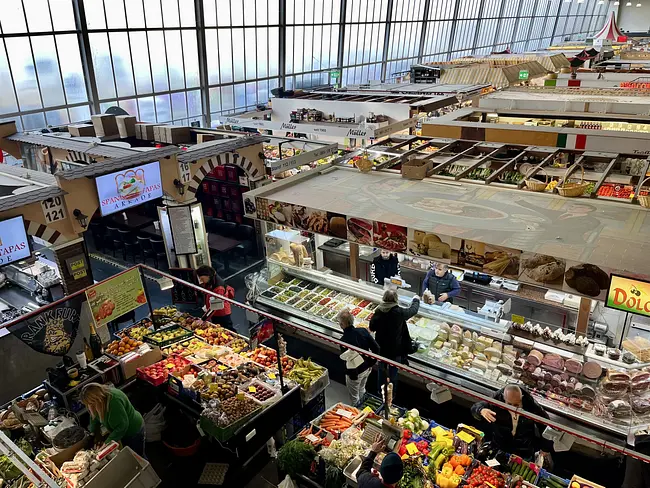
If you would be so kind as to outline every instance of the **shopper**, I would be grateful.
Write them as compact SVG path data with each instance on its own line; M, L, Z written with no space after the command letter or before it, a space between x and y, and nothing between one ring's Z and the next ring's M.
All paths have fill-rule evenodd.
M226 298L234 299L235 295L235 290L222 279L212 267L205 265L198 268L195 272L196 281L200 286ZM213 295L204 293L204 302L205 300L204 310L206 313L205 319L213 323L217 324L234 331L231 315L231 306L229 302L224 300L222 309L214 310L211 311L211 300L217 299Z
M373 283L383 287L385 278L389 278L401 275L399 261L396 254L390 252L382 249L379 256L376 257L373 261L370 268L370 281Z
M373 366L377 361L370 357L365 357L355 351L342 347L343 352L340 357L346 361L346 384L351 399L352 405L357 405L364 397L367 380ZM367 329L354 327L354 317L349 310L345 309L338 316L339 324L343 331L342 341L358 348L379 354L380 350L379 346Z
M406 321L418 313L420 303L418 295L414 297L409 308L401 308L398 304L398 296L395 290L385 290L382 301L370 321L369 329L376 333L375 338L379 346L381 356L400 363L408 364L407 357L413 351L412 347L413 343L409 333ZM393 385L395 397L396 393L397 367L381 364L378 370L378 388L381 393L381 386L386 384L387 377ZM385 373L388 368L388 374Z
M403 462L397 453L392 452L386 455L382 461L378 475L374 473L372 469L376 456L385 449L385 442L381 434L377 434L374 442L368 455L364 458L357 474L357 482L358 488L392 488L397 486L403 475Z
M625 477L621 488L645 488L650 487L650 464L630 456L626 456ZM631 449L636 451L646 456L650 455L650 442L645 434L639 435L635 435L635 444Z
M145 429L142 416L133 406L125 394L121 390L97 383L89 383L81 389L80 400L86 407L90 415L90 424L88 430L95 435L96 440L101 440L101 427L105 428L109 432L105 442L117 441L130 448L140 456L145 457Z
M460 286L456 278L449 269L447 264L439 263L435 263L435 265L425 276L422 287L423 293L428 289L436 302L448 302L453 303L453 298L459 295L460 291Z
M473 418L487 422L487 431L491 432L492 443L499 449L505 452L516 454L525 459L532 460L536 452L540 451L547 457L552 448L552 442L547 440L542 437L544 425L506 409L495 406L487 402L477 402L471 407ZM529 392L523 387L511 384L494 393L494 399L538 416L549 419L547 412L540 406Z

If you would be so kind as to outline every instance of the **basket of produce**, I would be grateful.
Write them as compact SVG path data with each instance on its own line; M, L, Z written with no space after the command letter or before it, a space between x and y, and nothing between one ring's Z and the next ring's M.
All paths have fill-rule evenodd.
M240 393L217 404L212 402L210 406L203 410L200 419L200 426L203 431L209 435L220 441L226 441L234 435L236 431L252 418L259 413L262 407L258 401L245 394Z
M319 427L331 433L338 438L342 432L343 432L353 425L353 421L359 414L359 409L339 403L311 422L314 426Z
M181 340L177 342L171 344L161 349L161 353L165 356L172 354L176 354L184 357L188 357L195 352L209 345L197 338L192 338L187 340Z
M277 352L273 349L262 346L260 346L247 354L248 359L256 363L265 367L271 367L269 368L277 367Z
M567 488L569 485L569 480L560 477L548 472L544 469L541 469L536 483L535 484L541 488Z
M584 194L585 190L589 187L589 183L584 181L584 167L580 166L581 172L580 182L572 182L568 181L569 168L565 174L563 183L561 185L557 185L556 189L561 196L568 197L578 197Z
M169 306L171 307L164 307L154 310L152 314L152 318L153 324L157 327L163 326L167 324L173 320L177 313L177 308Z
M650 177L648 177L643 180L639 186L639 195L637 195L637 199L638 199L640 205L645 208L650 208L650 194L641 194L641 190L644 184L649 180L650 180Z
M162 348L179 341L192 337L192 332L177 325L175 325L152 332L144 336L144 341L158 346Z
M195 365L191 365L186 369L184 369L168 375L168 393L173 396L182 397L186 397L196 401L198 397L197 391L191 387L198 379L201 370Z
M476 461L475 461L467 472L465 480L465 484L469 487L486 488L490 486L497 488L505 488L505 480L503 474L495 470Z
M274 389L258 380L253 380L246 386L240 386L239 391L245 393L259 401L264 407L268 406L278 401L281 397L280 392Z
M222 374L212 374L205 371L199 374L199 378L191 385L190 389L196 392L196 399L202 401L216 400L223 401L236 395L238 391L237 386L237 382L231 380L231 375L235 372L232 370L226 370L230 375Z
M141 368L137 368L136 373L136 377L155 386L158 386L166 382L169 374L180 373L189 370L190 362L186 359L176 355L172 355L167 358L151 365Z
M145 335L149 334L152 330L150 327L152 324L149 319L143 319L142 321L134 325L124 329L118 331L115 335L122 338L126 337L137 340L142 341Z
M526 187L530 190L534 192L540 192L545 191L548 183L548 176L545 172L544 175L545 179L544 182L536 179L530 178L525 179ZM542 174L541 172L537 174Z
M310 360L298 359L295 363L294 367L287 373L287 378L296 382L301 388L301 396L303 404L305 404L315 397L330 384L328 370L314 363Z
M139 340L131 339L128 337L124 337L119 340L115 340L110 343L106 348L106 352L111 355L116 357L120 357L125 355L137 349L143 343Z
M535 463L527 462L517 455L511 455L508 464L508 470L513 476L517 476L522 479L522 480L535 485L540 472L540 468Z
M205 328L195 330L194 333L200 338L212 345L217 345L226 346L235 339L233 333L219 326L210 324Z

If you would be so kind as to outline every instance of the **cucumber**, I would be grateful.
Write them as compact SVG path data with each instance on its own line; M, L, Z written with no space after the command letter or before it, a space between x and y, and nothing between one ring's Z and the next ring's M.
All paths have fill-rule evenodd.
M528 482L533 484L537 476L536 473L532 470L530 470L530 473L527 479Z
M545 479L547 486L549 486L551 488L566 488L566 485L562 485L555 481L553 478L549 477Z
M518 470L517 474L523 477L524 473L525 473L527 468L525 464L522 462Z

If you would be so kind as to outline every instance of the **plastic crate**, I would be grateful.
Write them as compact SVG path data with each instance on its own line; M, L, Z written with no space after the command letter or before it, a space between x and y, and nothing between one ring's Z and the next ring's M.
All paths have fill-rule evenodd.
M551 473L546 470L542 468L540 471L536 481L536 483L538 483L545 479L549 479L550 478L555 480L558 481L566 486L568 486L571 480L563 478Z
M521 466L522 464L526 464L535 473L535 477L532 481L528 480L529 479L524 480L533 485L537 484L540 474L540 468L534 463L526 461L517 455L511 454L508 463L509 465L513 462L517 464L517 466Z
M198 400L198 392L189 388L185 388L183 385L182 379L170 374L168 377L168 393L173 396L181 397L185 397L194 400ZM187 374L192 371L197 377L201 369L195 365L190 365L187 372L183 374Z
M282 397L281 393L269 385L262 382L256 379L252 379L251 381L244 384L239 387L239 391L245 393L254 398L261 403L264 408L275 403ZM261 400L254 397L251 393L251 388L265 388L271 391L274 395L266 400Z
M166 377L165 375L159 378L153 378L146 373L145 367L141 368L136 368L136 377L153 385L154 386L159 386L167 382L169 376L169 372ZM181 359L186 363L186 367L188 367L192 364L186 359L181 357ZM168 359L164 359L157 363L166 363Z
M216 425L209 419L202 414L200 418L199 424L202 430L207 434L222 442L229 440L237 431L241 427L247 423L250 420L259 414L262 409L261 404L258 409L257 409L233 423L225 427L220 427Z
M172 339L158 342L151 337L154 332L145 336L144 338L144 342L150 343L162 348L180 341L188 340L190 338L194 335L192 331L183 328L178 325L175 325L167 328L160 329L156 332L168 331L172 330L181 329L185 332L182 336L175 337Z

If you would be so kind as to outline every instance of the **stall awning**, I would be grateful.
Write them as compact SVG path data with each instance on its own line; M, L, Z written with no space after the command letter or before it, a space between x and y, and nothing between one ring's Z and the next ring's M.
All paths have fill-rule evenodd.
M255 135L253 136L241 137L237 138L211 141L193 146L188 150L183 152L183 154L178 156L178 162L188 163L200 160L201 159L235 151L242 148L271 141L268 136Z
M71 137L46 134L35 134L17 133L5 138L8 140L23 143L72 151L93 156L112 158L124 157L140 152L136 150L107 144L98 144L77 140Z
M23 168L3 165L0 168L0 212L11 210L33 203L39 202L47 199L65 195L67 192L58 187L54 176L38 171L33 171Z
M136 151L125 157L117 158L104 161L73 169L59 171L55 174L65 180L73 180L86 177L94 177L120 170L155 161L177 154L183 150L176 146L167 146L162 148L149 150L144 152Z

